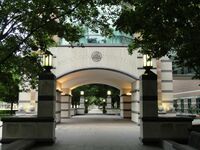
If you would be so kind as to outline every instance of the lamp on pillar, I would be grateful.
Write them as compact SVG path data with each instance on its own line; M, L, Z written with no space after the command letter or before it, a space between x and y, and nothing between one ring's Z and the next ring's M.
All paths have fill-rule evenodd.
M105 109L106 105L106 101L107 100L103 99L103 114L107 113L106 112L106 107Z
M80 95L83 96L84 96L84 91L80 91Z
M153 67L151 58L149 55L145 55L143 56L144 62L144 66L143 66L145 70L144 74L140 76L140 101L140 125L140 138L141 140L144 144L155 140L155 138L151 131L154 127L154 119L155 121L158 117L158 113L157 96L157 75L153 72L151 70Z
M88 113L88 99L85 99L85 113Z
M45 131L47 133L42 133L48 137L48 138L44 139L47 140L51 142L54 142L55 140L55 118L56 92L56 79L55 75L51 72L51 70L53 67L53 55L48 51L47 51L43 54L42 59L42 66L44 67L45 71L40 74L39 77L38 96L38 113L37 115L40 120L47 119L49 119L44 123L48 124L49 129L47 130L46 128ZM37 130L41 131L43 127L41 127Z
M51 72L51 70L53 67L53 56L50 51L46 51L42 56L42 66L44 67L45 71L40 74L39 77L38 97L38 117L47 117L54 118L55 116L55 107L56 83L56 79L55 75ZM47 107L49 108L48 111L43 109L45 108L43 107ZM47 87L48 84L48 89Z
M45 71L50 72L50 71L53 67L53 56L51 52L47 51L43 54L42 59L42 65L45 69Z
M109 89L107 92L108 97L109 96L111 96L111 91Z
M78 109L77 110L77 114L81 115L85 114L85 102L84 91L80 91L80 104Z
M145 54L144 56L143 54L143 66L145 70L145 74L149 74L150 73L150 69L154 68L153 67L153 65L151 57L149 55Z
M109 111L112 107L112 100L111 95L112 93L109 89L107 92L107 97L106 100L107 98L106 108L108 109L108 113Z

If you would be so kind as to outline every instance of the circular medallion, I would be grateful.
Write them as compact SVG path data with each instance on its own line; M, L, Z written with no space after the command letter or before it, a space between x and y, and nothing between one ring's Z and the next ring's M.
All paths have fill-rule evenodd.
M94 51L91 56L91 57L94 62L98 62L101 61L102 57L102 53L98 51Z

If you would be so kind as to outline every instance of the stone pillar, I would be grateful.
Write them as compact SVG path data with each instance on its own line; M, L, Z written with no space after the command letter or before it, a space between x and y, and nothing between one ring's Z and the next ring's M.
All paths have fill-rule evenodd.
M56 123L60 123L61 121L61 92L57 90L56 95Z
M55 111L56 93L56 85L55 81L56 77L50 72L46 72L39 76L39 80L38 97L38 117L42 117L53 118L55 119Z
M158 113L157 92L157 75L152 72L148 75L145 74L141 76L140 91L141 91L140 96L141 101L140 103L141 117L158 117Z
M71 101L71 95L69 94L64 94L66 95L61 95L61 122L64 122L71 117L70 113Z
M16 113L17 114L27 113L32 114L37 114L37 96L38 98L37 94L39 94L34 90L29 90L31 91L23 92L19 92L18 110Z
M162 66L161 68L162 64L161 66L161 61L159 60L156 61L157 69L157 86L158 90L157 88L158 96L158 107L160 111L163 109L162 106L162 78L161 80L162 76L162 71L161 70Z
M123 89L123 93L120 98L120 115L122 118L131 119L131 95L127 95L126 93L130 92L130 89Z
M172 61L167 57L162 57L160 60L160 65L161 75L160 79L161 77L161 90L162 106L165 111L167 111L167 112L172 110L173 108L173 76L172 65Z
M106 109L111 109L112 107L112 99L110 95L106 97L108 98L105 100L107 100Z
M109 114L113 114L112 105L112 99L110 95L108 95L106 99L106 113Z
M44 135L45 133L48 137L48 139L44 139L50 142L54 142L55 140L55 111L56 93L56 79L55 75L50 72L45 72L39 76L39 80L38 95L38 113L37 115L38 117L41 121L41 123L44 118L44 120L48 118L49 118L47 122L46 123L49 129L49 130L42 131ZM38 127L38 131L42 128Z
M141 81L137 80L133 83L132 84L132 97L131 106L132 104L131 109L131 113L132 111L131 115L131 119L133 122L138 124L139 126L140 120L139 121L140 115L140 97L139 82Z
M140 138L144 144L145 143L146 143L150 135L148 134L153 131L149 131L152 130L148 125L149 122L144 120L148 120L148 118L158 118L158 112L157 93L157 75L151 71L148 73L143 74L140 78L140 99L140 118L141 116L140 125Z
M78 109L77 107L77 114L81 115L85 114L85 100L84 95L81 95L80 98L80 104Z

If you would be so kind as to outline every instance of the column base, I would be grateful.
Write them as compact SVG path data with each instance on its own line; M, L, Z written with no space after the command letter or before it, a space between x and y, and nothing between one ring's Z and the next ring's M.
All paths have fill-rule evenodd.
M7 117L9 118L2 118L3 126L2 131L3 129L2 140L0 140L4 143L6 143L18 140L34 140L35 142L48 143L54 143L55 141L55 128L56 124L54 118L40 118L34 117L36 118L11 117Z
M139 137L140 142L141 142L145 145L160 145L162 140L158 138L145 138Z
M85 109L83 108L77 108L77 115L84 115L85 113Z
M192 126L192 118L174 117L142 117L141 119L140 130L141 134L140 135L140 140L145 144L152 143L156 143L160 141L165 139L179 141L183 142L188 139L189 133L188 128L189 130Z
M39 143L43 144L54 144L56 140L56 138L51 139L53 138L47 139L49 138L45 139L40 139L34 138L32 139L28 139L28 140L33 141L36 143L37 143L41 144ZM27 140L26 138L11 138L13 139L9 138L4 138L0 140L0 143L5 144L6 144L19 140Z

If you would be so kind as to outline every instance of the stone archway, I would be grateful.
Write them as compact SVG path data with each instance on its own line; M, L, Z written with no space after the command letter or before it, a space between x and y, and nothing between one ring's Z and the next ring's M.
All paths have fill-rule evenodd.
M59 113L60 111L60 117L58 113L56 117L61 118L61 122L68 118L73 114L74 114L70 109L71 90L79 86L93 83L98 84L106 84L117 88L120 89L121 101L120 109L121 109L120 113L122 118L128 118L137 123L139 123L138 119L140 110L139 109L139 87L135 87L139 85L140 84L135 84L140 81L134 76L128 74L117 70L106 68L87 68L83 69L75 70L73 71L65 74L57 78L57 89L58 91L62 91L61 95L61 99L60 101L57 105L58 110L56 111ZM58 105L61 104L61 106Z
M55 69L52 70L55 75L57 79L57 86L58 90L62 90L66 94L70 94L70 89L79 85L87 84L92 83L104 83L121 89L122 93L121 95L126 96L126 93L131 91L132 94L131 99L131 116L133 122L139 123L140 110L139 107L140 103L139 78L144 72L143 63L143 57L136 51L130 56L127 51L127 46L93 46L88 45L83 48L81 47L75 47L73 48L68 46L54 47L50 48L50 50L55 57L54 61L54 65ZM166 109L170 109L172 105L173 93L173 86L171 63L168 58L165 57L160 60L153 60L153 67L152 71L158 75L158 97L159 105ZM31 92L29 93L20 93L19 98L19 107L23 108L27 105L35 106L37 111L37 91ZM127 101L123 106L129 105ZM73 78L70 76L72 75L76 76ZM105 79L102 77L106 77Z

